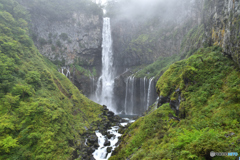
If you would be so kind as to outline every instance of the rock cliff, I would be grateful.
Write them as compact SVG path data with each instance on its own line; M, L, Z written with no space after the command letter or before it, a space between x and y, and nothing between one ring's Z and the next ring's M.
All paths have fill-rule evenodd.
M101 72L101 63L102 25L103 13L100 7L90 1L78 1L74 0L70 2L63 0L57 1L55 0L42 2L38 1L34 2L26 0L19 0L20 3L27 8L31 15L31 36L40 53L46 57L58 66L59 71L65 74L69 72L67 76L85 95L90 95L90 85L92 88L92 81L93 77L98 77Z

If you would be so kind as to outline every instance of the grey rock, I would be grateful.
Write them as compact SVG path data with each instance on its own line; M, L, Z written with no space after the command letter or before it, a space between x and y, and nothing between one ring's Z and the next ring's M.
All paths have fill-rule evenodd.
M107 140L104 142L104 146L110 146L110 141Z
M107 153L111 153L112 149L112 147L107 147Z

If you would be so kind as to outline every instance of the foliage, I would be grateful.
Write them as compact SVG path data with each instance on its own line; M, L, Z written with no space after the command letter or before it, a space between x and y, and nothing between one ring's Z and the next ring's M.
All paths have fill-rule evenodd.
M39 53L28 35L28 31L26 22L28 19L28 13L14 0L0 0L1 5L0 16L0 91L0 159L8 160L19 159L70 159L72 152L80 145L81 137L85 130L84 126L88 127L94 120L99 120L98 115L100 112L101 107L97 104L89 100L79 92L79 91L66 77L57 71L57 67Z
M74 66L78 72L76 74L79 76L83 75L87 77L92 77L93 75L93 77L97 76L97 73L95 68L92 69L92 71L86 69L79 65L75 64ZM72 65L71 68L73 67Z
M236 65L232 60L222 55L220 47L211 47L209 48L200 49L187 59L172 64L166 72L159 79L157 85L158 93L164 97L169 96L171 100L175 100L177 95L175 91L180 88L181 101L179 109L180 113L179 115L180 121L174 119L175 113L171 108L169 103L165 103L156 110L154 110L144 117L139 118L136 122L132 124L124 134L122 138L122 142L116 150L116 154L109 159L137 159L172 159L189 160L196 159L200 160L209 159L210 151L221 152L228 152L232 151L240 153L239 140L240 142L240 134L239 130L240 124L240 111L239 107L240 99L239 95L240 85L240 74ZM213 159L234 159L236 157L214 157Z
M39 41L40 45L42 46L47 44L47 42L44 38L40 38Z
M56 44L57 46L61 48L62 46L62 44L59 39L58 41L57 39Z
M64 41L66 41L68 39L68 35L66 33L62 33L58 36Z
M179 60L180 60L180 56L176 55L172 55L174 56L166 57L160 57L153 63L143 68L143 69L136 73L136 77L142 78L146 76L148 78L154 77L158 78L168 69L170 65Z

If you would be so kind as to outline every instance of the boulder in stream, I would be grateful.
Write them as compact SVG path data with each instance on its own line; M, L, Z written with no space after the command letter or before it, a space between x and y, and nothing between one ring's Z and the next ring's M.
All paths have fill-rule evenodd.
M107 153L111 153L112 149L112 147L107 147Z
M104 141L104 146L110 146L110 141L106 139L105 143Z

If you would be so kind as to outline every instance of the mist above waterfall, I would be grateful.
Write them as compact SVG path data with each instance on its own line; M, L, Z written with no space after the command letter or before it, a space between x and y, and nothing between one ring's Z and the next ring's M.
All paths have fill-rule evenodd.
M118 20L127 19L132 19L141 21L145 21L147 19L157 18L162 21L174 21L181 20L189 16L194 8L198 8L203 7L203 1L187 0L180 0L182 1L176 0L122 0L120 1L109 1L108 4L107 9L109 16L115 16L113 17L120 19Z

